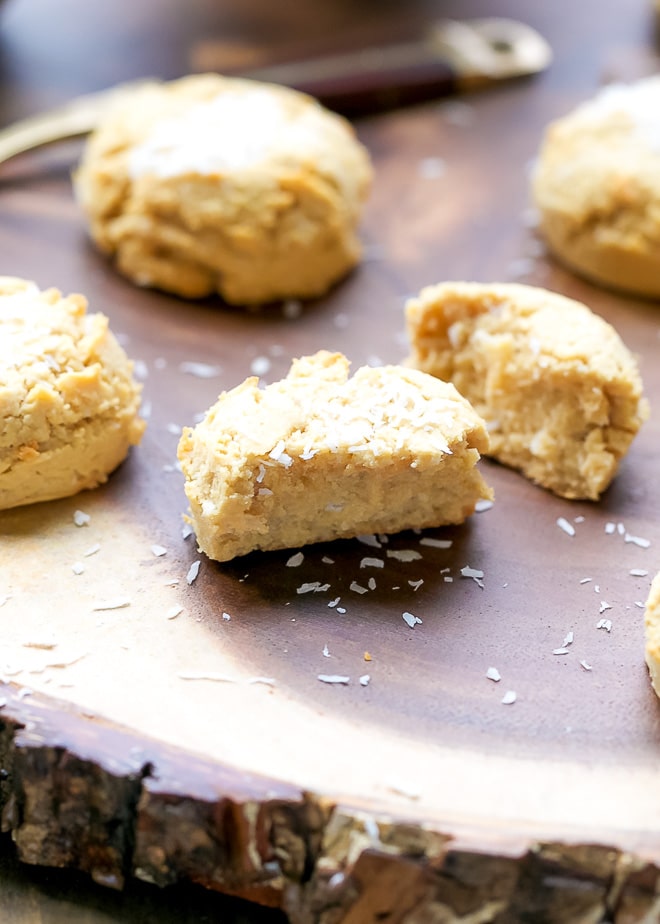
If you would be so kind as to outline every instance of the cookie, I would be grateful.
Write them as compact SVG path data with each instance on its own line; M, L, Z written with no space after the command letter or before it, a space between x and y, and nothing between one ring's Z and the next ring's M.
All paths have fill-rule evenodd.
M342 354L323 352L294 361L287 377L260 390L255 376L220 397L198 426L184 430L178 448L193 525L201 551L221 562L257 549L279 549L370 533L394 533L406 529L461 523L474 510L477 500L493 496L475 465L488 442L483 422L453 386L416 371L393 366L378 368L362 367L349 379L349 363Z
M645 655L652 685L656 693L660 698L660 571L655 577L652 583L645 607Z
M540 288L516 284L488 284L448 282L425 289L406 304L407 329L412 349L408 364L453 383L486 421L490 439L489 455L522 472L531 480L565 498L597 499L610 483L648 411L637 363L614 329L583 304Z
M55 289L40 291L34 283L11 277L0 277L0 509L68 496L103 483L141 437L145 424L138 416L141 389L132 379L132 364L108 328L108 319L101 314L86 314L86 300L80 295L63 296Z
M611 85L564 117L551 124L546 131L532 180L532 194L540 215L540 229L551 251L570 268L601 285L649 297L660 297L660 75L632 83Z
M351 124L301 92L259 82L206 73L163 84L150 84L122 98L89 139L73 183L98 248L114 257L119 271L139 285L158 288L191 299L218 293L229 303L258 304L289 297L319 297L354 267L362 254L356 229L372 178L368 151L358 142Z

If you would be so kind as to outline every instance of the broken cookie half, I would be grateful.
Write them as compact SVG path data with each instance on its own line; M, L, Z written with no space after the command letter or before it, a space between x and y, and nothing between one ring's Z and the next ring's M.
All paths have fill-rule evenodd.
M394 366L378 368L362 367L349 379L349 362L343 355L324 351L294 361L287 377L260 390L255 376L220 397L195 429L185 428L177 451L186 480L185 487L199 548L212 558L222 562L257 549L283 549L336 538L462 523L474 510L477 501L493 497L476 466L489 441L484 422L453 386L418 371Z
M564 498L597 499L613 480L620 462L648 413L637 362L612 326L583 304L540 288L518 284L490 284L448 282L428 287L406 305L407 329L412 348L409 365L453 383L486 421L490 439L490 455Z

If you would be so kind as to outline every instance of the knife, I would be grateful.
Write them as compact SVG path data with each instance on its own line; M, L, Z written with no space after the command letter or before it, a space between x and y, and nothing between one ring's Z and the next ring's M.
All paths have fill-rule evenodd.
M491 17L459 21L449 20L437 22L417 40L367 48L346 53L275 65L231 75L286 85L316 97L324 105L349 117L354 117L461 92L475 90L496 82L537 73L546 68L552 59L551 47L538 32L524 23L500 17ZM141 84L159 82L150 80L132 82L80 97L60 107L16 122L0 131L0 163L18 154L49 143L88 134L99 124L108 108Z
M283 84L314 96L326 106L350 117L358 116L420 102L446 95L478 89L498 81L534 74L546 68L552 59L552 51L546 40L534 29L519 21L497 17L461 21L445 20L435 23L418 39L402 43L371 47L346 53L260 68L243 75L264 81Z

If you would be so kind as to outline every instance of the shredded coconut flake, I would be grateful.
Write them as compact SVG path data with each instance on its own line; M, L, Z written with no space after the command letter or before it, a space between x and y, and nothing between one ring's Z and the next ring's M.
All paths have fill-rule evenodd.
M610 609L612 609L612 607L609 603L605 601L601 601L599 608L599 613L601 614L606 611Z
M612 522L608 522L605 526L605 533L609 535L614 534L616 531L616 524Z
M285 443L284 440L280 440L270 452L269 455L270 458L286 467L290 467L293 461L292 457L284 451L285 447Z
M495 682L499 682L501 680L501 676L499 670L494 667L488 667L486 674L487 679Z
M325 658L329 658L331 657L327 643L326 643L323 648L322 653Z
M167 554L167 548L161 545L155 544L151 546L151 550L152 554L156 557L161 557Z
M460 570L461 576L473 579L478 586L483 589L484 585L483 579L484 573L482 570L473 568L469 566L465 566Z
M624 538L625 543L631 543L641 548L648 548L651 544L650 540L640 537L625 533Z
M553 650L553 655L566 655L569 653L569 649L565 647L561 647Z
M403 562L409 562L418 560L422 558L421 554L418 551L410 549L404 550L394 550L388 549L386 553L388 557Z
M575 528L567 519L563 517L559 517L556 521L556 525L568 535L571 536L575 536Z
M185 374L204 379L208 379L216 377L220 375L222 371L222 366L193 361L184 361L179 366L179 370Z
M195 560L191 565L187 573L186 578L188 585L192 585L193 582L197 579L199 572L201 564L201 560Z
M231 620L231 616L228 612L224 612L223 611L222 616L223 621L229 621Z
M368 546L379 549L383 546L375 535L361 535L357 537L358 541Z
M177 617L183 612L183 606L175 605L168 610L165 617L169 620L175 619Z
M320 674L316 677L320 681L327 684L332 684L347 685L350 681L350 677L336 674Z
M569 631L566 635L563 642L563 647L565 647L573 643L574 639L574 635L573 631Z
M420 539L420 545L441 549L447 549L451 548L453 544L453 540L441 539L437 539L429 537L424 537Z
M370 680L370 675L368 674L360 675L359 682L361 686L366 686L369 684Z
M419 617L407 611L402 613L402 618L410 628L414 628L418 624L422 624L422 619Z
M481 499L476 502L475 507L475 512L478 513L485 512L493 507L493 501L486 499Z
M598 621L596 625L596 629L603 629L609 633L612 628L612 623L610 619L603 618Z
M638 577L644 577L649 574L648 570L642 569L631 569L629 573L633 576Z
M233 678L216 672L183 671L178 673L178 677L183 680L192 681L208 681L226 683L233 683L237 681Z
M359 584L355 581L352 581L350 585L350 590L351 590L359 594L364 594L368 592L368 588L365 587Z
M464 577L473 578L484 578L484 573L482 570L473 568L469 566L465 566L461 569L461 573Z
M510 705L516 702L517 696L514 690L508 690L502 698L501 703L506 705Z
M88 525L91 519L90 515L86 513L81 510L76 510L73 515L73 520L74 524L78 527L82 527Z
M586 671L592 671L592 667L586 660L582 660L579 662L581 667Z
M76 562L70 567L74 574L79 575L85 572L85 568L82 562Z
M318 581L313 582L305 582L297 588L297 593L301 594L313 592L323 592L328 590L330 586L329 584L322 584Z
M274 678L263 676L256 676L254 677L248 678L247 683L251 685L257 684L261 684L273 687L276 686L276 681Z
M298 567L303 563L304 559L304 553L300 551L291 556L286 563L286 567Z
M251 362L251 371L253 375L260 376L265 375L271 369L271 360L265 356L258 356Z
M94 555L100 551L101 546L98 543L93 545L83 552L83 557L90 557Z
M442 177L446 171L446 163L442 158L435 156L430 156L421 159L418 163L417 168L420 178L428 180L436 179Z
M376 568L384 568L384 560L382 559L371 557L365 557L361 559L360 565L360 569L369 567Z

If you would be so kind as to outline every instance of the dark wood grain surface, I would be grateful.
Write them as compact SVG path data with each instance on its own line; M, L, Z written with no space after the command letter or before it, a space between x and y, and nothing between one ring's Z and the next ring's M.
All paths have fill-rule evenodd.
M362 230L367 255L363 265L324 299L304 305L300 317L288 319L279 304L251 313L210 300L195 304L130 286L92 248L71 191L70 174L81 149L78 141L27 154L0 167L0 272L86 294L148 371L144 393L153 409L143 444L89 504L129 525L130 515L172 550L171 565L184 575L196 552L180 540L182 493L178 473L153 477L174 460L174 425L188 424L225 389L243 380L256 357L268 357L270 382L286 372L291 358L323 348L343 350L355 364L399 361L407 354L402 322L405 296L441 279L528 281L582 300L614 325L639 357L652 412L613 485L598 505L556 499L507 470L485 461L483 474L495 487L497 504L464 527L429 534L454 540L450 551L428 549L415 567L392 560L374 592L358 599L348 590L368 549L353 541L309 549L301 568L286 569L287 553L251 556L227 565L203 564L190 614L203 645L222 646L253 675L277 678L271 698L315 716L309 737L283 723L280 745L267 756L245 746L237 767L224 768L218 739L201 749L185 720L185 706L144 719L93 696L78 712L101 714L127 731L84 733L86 717L58 700L29 718L15 701L17 723L36 723L36 737L15 737L6 749L27 780L40 780L34 742L62 747L115 773L137 779L141 833L137 852L161 886L180 876L232 891L210 860L196 876L182 845L169 845L160 868L153 850L172 813L172 792L202 807L254 798L250 785L283 789L268 796L268 831L277 831L284 810L287 831L307 830L306 855L318 859L304 815L288 816L306 783L351 811L363 808L430 825L496 857L527 856L534 839L596 844L656 865L660 860L660 793L647 785L657 765L660 713L644 667L641 602L660 563L660 484L656 459L660 436L660 310L657 304L606 292L570 274L545 254L530 222L528 176L544 126L609 80L635 78L658 69L654 12L646 0L546 4L462 2L375 3L157 2L94 4L75 1L7 0L0 10L0 125L91 90L145 75L168 78L207 68L231 70L414 35L433 18L494 13L518 17L537 27L553 45L555 60L545 73L455 100L434 102L359 120L355 127L374 158L375 182ZM27 873L7 861L4 874L18 921L71 919L75 886ZM554 856L527 867L511 887L507 920L587 920L554 910L544 882L562 863ZM0 517L0 582L4 555L21 547L36 525L53 530L70 509L64 502ZM187 920L181 906L136 887L127 897L109 899L110 920ZM324 557L332 557L331 593L351 602L342 620L321 600L295 594L301 582L322 579ZM24 807L4 813L24 858L47 863L26 836ZM179 366L189 359L222 367L213 380L184 376ZM245 912L204 897L196 921ZM355 683L339 690L317 682L329 663ZM442 751L445 776L430 787L427 747ZM649 549L605 533L607 522L623 523L629 535L650 539ZM76 920L95 922L97 898L82 897ZM465 564L485 570L485 588L459 576ZM603 600L611 605L612 633L595 629ZM400 618L404 609L423 614L424 624L409 631ZM382 873L359 867L364 896ZM552 657L569 630L575 633L569 657ZM578 518L573 539L556 527L559 517ZM375 756L387 755L388 773L368 764L370 742ZM393 537L392 548L417 548L418 536ZM483 675L494 664L505 679L496 687ZM505 687L518 693L513 708L499 703ZM655 880L650 872L634 888L651 894ZM532 882L541 894L538 916L533 915ZM194 825L210 830L218 821L196 816ZM232 612L231 636L217 614ZM396 792L393 779L406 781L411 793ZM368 671L372 680L366 689L354 681ZM634 568L648 569L649 577L631 577ZM16 769L13 793L24 792ZM474 786L474 812L465 811Z

